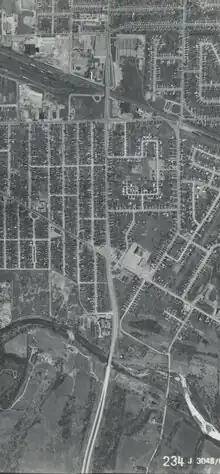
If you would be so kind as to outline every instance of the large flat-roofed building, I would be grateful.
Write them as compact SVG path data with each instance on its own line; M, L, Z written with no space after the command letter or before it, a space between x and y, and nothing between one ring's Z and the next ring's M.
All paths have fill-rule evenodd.
M145 56L145 36L141 35L131 34L118 34L116 38L115 44L116 48L116 63L120 63L121 58L128 57L133 57L138 59L139 60L144 60Z
M91 33L91 32L95 33L102 31L104 32L106 27L107 21L107 14L103 13L98 14L96 13L80 13L79 15L79 19L76 20L79 24L79 32Z
M1 36L8 35L12 36L15 35L18 23L18 16L15 12L15 14L7 14L7 13L4 9L0 9L0 26Z
M133 242L125 254L123 258L120 263L121 275L131 274L136 275L140 277L145 277L150 278L153 274L154 270L150 266L148 262L151 253L135 242ZM119 275L119 279L121 279L120 277Z

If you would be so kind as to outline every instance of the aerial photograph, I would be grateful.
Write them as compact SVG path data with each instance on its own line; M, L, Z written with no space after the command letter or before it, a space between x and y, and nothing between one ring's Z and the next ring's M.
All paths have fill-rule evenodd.
M220 0L0 0L0 473L22 474L220 474Z

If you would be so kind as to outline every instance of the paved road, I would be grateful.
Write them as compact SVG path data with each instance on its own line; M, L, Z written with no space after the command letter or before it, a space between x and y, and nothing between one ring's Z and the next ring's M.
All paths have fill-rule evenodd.
M60 70L33 58L18 53L6 47L0 46L0 74L6 74L7 76L27 84L28 83L39 90L43 91L47 91L65 101L68 99L70 93L88 93L92 95L97 95L105 92L105 85L97 83L89 79L83 78L76 74L71 74L65 73ZM115 91L111 90L109 94L110 98L124 101L157 115L174 125L178 125L179 119L177 116L162 110L155 104L146 103L143 97L143 102L132 99L122 95ZM191 136L193 132L196 135L198 140L205 140L205 144L210 144L206 141L220 143L220 137L214 134L208 132L201 126L197 124L195 125L182 120L181 127L185 134Z
M107 394L109 383L112 364L115 347L118 336L119 322L119 316L115 288L111 268L111 243L109 219L108 198L108 134L110 111L109 112L110 96L110 84L111 62L111 47L110 32L108 33L105 70L105 100L104 113L105 135L105 206L106 228L106 270L112 316L112 324L111 343L108 360L103 383L103 386L98 406L86 449L82 466L81 473L85 474L89 473L90 465L93 452L99 430L102 420ZM110 6L111 0L108 0L108 19L110 19Z
M76 92L79 93L88 93L92 95L98 95L100 92L104 94L105 85L97 83L89 79L83 78L76 74L72 74L64 73L60 70L33 58L18 53L6 47L0 46L0 74L6 74L7 76L27 84L32 84L37 90L46 91L56 96L62 100L66 101L70 93ZM146 111L155 114L164 119L170 124L177 125L180 120L177 116L162 110L155 104L146 103L143 97L143 102L132 99L122 95L115 91L111 90L109 96L110 98L124 101L141 108ZM189 123L182 121L181 128L186 135L196 134L198 141L202 140L204 144L215 143L220 143L220 137L205 130L201 125Z
M81 91L85 93L97 94L99 92L103 92L103 85L88 79L82 78L78 75L65 73L61 70L34 58L31 58L26 55L19 53L1 45L0 50L0 75L5 73L9 76L19 81L26 83L28 82L42 91L48 88L54 90L58 96L66 97L68 93L74 92L74 88L76 88L78 93Z
M106 184L106 197L108 196L107 162L108 152L108 132L110 87L108 81L110 78L111 61L110 38L108 44L109 45L106 58L106 85L93 84L93 82L75 75L70 75L33 59L17 53L6 48L0 48L0 71L5 72L8 76L26 83L33 84L33 86L56 94L60 97L64 97L68 98L69 94L73 92L73 88L80 89L85 93L97 94L100 92L105 92L105 108L104 112L105 126L105 164L106 171L105 176ZM104 409L113 357L116 342L118 334L118 312L115 292L110 263L110 257L111 247L108 208L108 200L106 199L106 251L108 255L106 260L107 278L112 311L112 334L111 345L108 358L103 387L96 415L90 435L86 451L82 468L82 472L88 472L95 442L101 422ZM66 230L60 228L63 233ZM38 214L36 210L34 214Z
M54 321L37 317L26 317L28 318L18 319L12 322L4 328L0 328L0 343L2 347L8 342L16 337L20 334L24 334L33 329L47 329L59 335L68 341L69 339L68 327L64 324ZM105 364L108 362L108 354L103 351L97 346L83 336L79 331L75 330L74 333L74 338L73 345L81 351L85 348L85 354L88 353L92 355L96 359ZM140 377L138 374L138 369L136 374L124 366L121 365L117 360L113 360L112 365L116 371L127 375L135 380L140 381Z

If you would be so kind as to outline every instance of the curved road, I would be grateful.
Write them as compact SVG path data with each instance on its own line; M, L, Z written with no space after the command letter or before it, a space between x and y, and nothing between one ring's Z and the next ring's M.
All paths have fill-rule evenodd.
M59 70L41 62L17 53L7 48L0 47L0 71L12 77L25 83L29 82L38 87L44 90L54 91L55 95L65 97L69 95L74 86L94 95L101 91L105 90L105 109L104 113L105 125L105 157L106 171L105 175L106 191L106 268L112 314L112 339L104 381L98 407L89 438L81 471L84 474L88 473L92 455L97 436L102 419L107 393L115 345L118 335L118 311L114 284L111 272L110 259L110 252L111 248L110 233L108 218L108 186L107 171L109 110L109 100L110 98L128 102L139 107L155 114L173 124L178 124L179 118L158 109L155 104L148 105L145 101L141 103L132 99L123 96L111 90L108 82L109 78L108 70L110 66L110 40L108 44L106 59L106 68L107 72L105 85L98 84L74 74L66 74ZM200 126L182 124L186 134L196 133L215 141L220 141L217 137L206 131ZM110 6L110 0L109 1L108 10Z
M107 365L101 395L93 424L87 445L81 470L81 474L87 474L89 471L91 460L95 444L103 416L110 376L112 361L115 349L115 345L117 340L119 327L119 317L115 290L111 267L111 244L109 219L108 198L108 161L109 121L110 115L109 111L110 93L110 83L111 51L111 47L109 27L109 22L107 28L108 33L107 44L106 59L105 66L106 70L105 97L104 117L105 135L105 205L106 227L106 272L111 306L112 316L112 328L111 343ZM111 0L108 0L108 22L110 18L110 6Z

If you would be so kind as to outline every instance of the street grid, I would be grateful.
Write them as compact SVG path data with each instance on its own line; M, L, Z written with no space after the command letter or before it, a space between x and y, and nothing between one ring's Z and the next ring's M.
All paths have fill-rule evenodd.
M98 297L106 284L95 252L88 252L85 247L80 244L80 238L88 240L94 245L94 240L101 237L104 243L105 217L102 206L105 188L102 180L105 170L105 166L97 161L97 155L95 151L96 139L94 133L96 124L92 122L77 122L69 124L58 124L48 123L43 126L29 125L25 126L26 134L26 165L24 160L22 169L15 170L14 159L17 149L17 142L10 140L11 133L19 129L8 123L8 148L1 151L3 170L5 169L5 187L1 190L10 196L16 196L17 188L20 177L25 187L24 203L30 208L39 210L47 220L71 232L75 231L78 239L73 249L70 245L70 239L59 233L54 236L53 226L49 224L42 225L38 217L24 216L24 212L19 209L19 205L15 205L7 202L7 198L3 196L1 209L3 222L2 233L0 240L1 257L0 268L5 270L26 269L58 271L68 278L74 280L83 291L89 286L88 291L93 293L92 301L88 310L102 311ZM85 126L89 134L86 162L84 151L75 143L80 144L80 135ZM40 133L42 144L36 153L35 137L36 133ZM73 148L68 148L68 131L75 139ZM90 264L85 272L85 257L89 259ZM11 166L11 149L13 156L13 170ZM52 156L53 140L55 138L55 148ZM60 133L60 144L56 139ZM70 264L76 261L76 271L74 266ZM44 152L44 145L47 150L47 156ZM71 249L74 250L74 255L70 255ZM103 235L99 234L103 227Z
M163 189L159 184L158 159L163 150L156 138L143 138L141 142L141 153L129 154L129 121L118 120L116 125L121 126L122 134L120 154L110 153L111 129L116 124L109 116L110 87L107 80L105 87L105 117L100 120L75 121L71 120L53 122L45 119L44 125L33 124L25 125L26 140L25 145L27 153L22 155L22 172L20 163L16 171L15 159L17 142L10 138L16 131L16 120L6 121L6 146L0 150L3 182L0 206L2 227L0 232L0 270L14 270L57 271L77 284L79 291L79 299L87 313L102 313L103 309L99 307L99 296L104 286L110 290L112 318L112 343L101 396L83 462L82 472L88 472L105 405L110 375L112 357L119 332L160 354L167 355L168 377L159 442L152 454L147 469L148 473L163 438L170 387L173 346L190 320L192 313L196 312L219 325L220 320L213 307L211 314L199 307L200 295L191 300L189 294L216 249L220 247L219 242L208 245L197 239L206 224L210 223L219 205L220 197L219 187L212 183L220 176L219 149L214 152L200 143L191 145L190 169L209 172L205 187L215 193L212 202L200 220L197 216L198 179L182 177L182 143L185 114L186 60L186 32L192 27L186 18L186 1L180 6L175 7L182 13L182 21L171 25L180 29L181 55L160 55L156 38L152 43L151 81L154 101L161 92L171 92L170 87L162 84L158 65L162 61L177 61L180 72L179 85L171 90L180 93L180 112L178 122L168 122L175 135L175 157L169 170L175 187L169 202L149 199L155 195L163 199ZM176 230L166 249L156 261L154 277L141 279L125 306L119 323L111 266L109 217L113 214L131 213L131 221L124 236L127 251L137 214L172 214L176 220ZM164 314L177 322L178 328L166 352L139 340L123 328L123 322L135 306L148 283L172 299L180 301L186 309L182 320L169 310L165 310ZM144 159L144 144L154 144L156 168L156 193L145 189L135 193L131 175L120 187L116 205L111 194L111 178L119 167L130 161L138 163ZM184 265L184 261L195 249L201 252L201 259L188 280L181 294L157 280L157 273L165 262ZM56 18L67 19L66 34L73 35L73 11L81 10L81 6L71 3L69 13L56 11L56 1L52 0L48 11L43 11L39 2L38 21L50 18L50 34L56 34ZM181 218L183 197L182 190L185 184L191 187L191 208L194 230L189 235L183 227ZM210 84L204 81L203 65L204 59L204 42L199 43L199 97L204 104L217 104L219 99L204 99L202 95ZM101 240L98 244L107 248L104 257L107 267L107 276L100 269L97 236L101 228ZM97 126L102 127L104 140L101 145L104 161L96 152L95 135ZM110 45L109 15L110 1L101 9L107 13L106 36L108 40L107 65ZM16 200L16 192L20 180L24 187L22 198L26 211ZM182 242L178 255L171 253L178 239ZM111 9L113 14L129 12L129 7ZM136 11L148 13L148 8L137 7ZM219 62L219 57L212 43L209 44ZM100 5L86 5L82 8L100 8ZM37 133L42 140L42 148L36 140ZM159 8L151 7L152 12L158 12ZM203 27L205 23L199 22L197 28ZM166 102L164 110L171 112ZM68 142L71 135L72 144L69 148ZM68 232L76 236L72 240ZM85 309L85 301L89 300L89 304ZM41 32L38 22L37 32ZM39 215L34 214L35 207ZM50 299L50 316L52 311ZM140 123L134 120L133 124ZM42 229L41 218L44 225Z
M28 262L27 268L37 268L37 246L44 243L47 239L38 239L35 235L35 218L33 221L33 226L34 244L32 244L30 239L21 238L19 230L17 238L11 239L7 239L6 230L7 224L5 221L4 233L4 237L1 241L4 247L3 256L4 266L2 263L2 268L7 268L6 248L10 245L5 242L17 242L18 248L18 255L17 260L20 266L24 260L21 256L21 243L28 241L31 245L31 252L26 245L27 260ZM147 206L145 209L143 198L141 199L140 206L140 211L165 212L177 212L178 230L180 230L180 205L181 197L180 174L180 164L178 160L176 165L177 171L177 208L156 206L151 208ZM64 166L64 160L60 167L57 166L57 171L62 170L62 193L48 193L48 199L49 205L48 214L48 218L50 218L51 211L50 206L50 201L52 197L57 198L61 196L62 204L63 226L65 223L65 201L66 195L64 191L65 172L68 167L76 168L78 178L79 168L76 164L71 165L69 164ZM182 34L182 45L183 47L182 56L184 59L185 43L185 30L186 22L185 18L186 14L184 6L182 9L183 13L183 20L182 25L183 29ZM163 55L160 57L156 50L154 55L153 53L154 65L156 60L176 59L181 60L181 56ZM10 140L9 142L9 148L6 150L8 155L8 194L10 190L10 180L11 176L10 171L11 154L10 147ZM34 172L34 167L32 163L29 167L33 170L29 174L28 186L29 186L28 194L29 204L31 204L31 177ZM124 156L119 158L125 158L130 159L127 155L126 145L127 141L126 122L123 123L124 129ZM192 181L193 191L192 198L193 214L196 226L197 224L195 216L195 185ZM65 276L65 238L61 244L63 249L62 264L63 272ZM94 233L94 203L92 198L91 203L91 209L93 217L91 220L92 230L92 236ZM56 167L49 163L50 156L48 156L48 165L35 165L35 168L43 169L43 167L50 169ZM157 90L157 86L155 86L155 80L157 83L158 77L155 67L153 69L153 89ZM180 89L182 94L184 89L184 71L185 63L182 67L181 85ZM176 129L177 145L178 149L177 156L180 156L180 138L178 129ZM80 233L80 222L81 218L79 212L80 205L78 202L77 207L78 219L77 217L78 233ZM127 208L119 209L110 209L110 212L129 212L131 208L125 209ZM56 17L54 2L51 3L51 15ZM91 181L93 181L94 171L94 162L91 168ZM183 113L183 103L184 95L181 100L181 118ZM212 171L212 178L218 177L218 172ZM206 168L194 162L194 165L199 168L205 169ZM50 189L50 177L48 172L48 189ZM130 211L132 212L138 212L138 210L135 203L135 208ZM71 197L77 197L78 193L74 194L67 194ZM51 256L48 260L49 269L51 267ZM80 167L90 167L90 165L85 164L81 164ZM45 15L48 13L39 13L40 17ZM51 255L51 248L49 245L48 252ZM94 267L94 276L96 273L96 264ZM8 126L8 131L12 125L13 126L12 122ZM211 206L210 215L214 207L215 206ZM48 150L50 146L50 142L48 139ZM93 186L91 183L91 192L93 192ZM15 262L11 268L16 268ZM97 220L105 218L98 217L97 216ZM4 206L6 209L6 202L4 202ZM200 43L200 48L204 44ZM84 219L89 219L89 217L84 217ZM39 242L36 247L35 242ZM20 219L19 212L17 217ZM202 64L202 60L201 58L200 64ZM113 159L117 158L115 155ZM201 225L197 227L200 229ZM91 121L91 127L93 126ZM25 267L25 261L24 263L24 269ZM31 257L32 259L32 265L31 262ZM96 295L95 298L97 300Z

